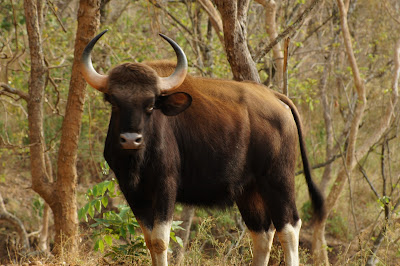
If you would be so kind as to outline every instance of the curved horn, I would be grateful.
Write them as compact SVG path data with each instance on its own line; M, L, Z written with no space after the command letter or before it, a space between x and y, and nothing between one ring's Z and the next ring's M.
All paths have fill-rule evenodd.
M168 77L161 77L161 85L160 83L162 93L166 93L166 92L175 88L176 88L181 85L185 78L187 73L187 70L188 66L186 56L184 52L178 44L168 37L162 34L158 34L168 42L173 48L176 54L177 58L177 65L175 71Z
M81 72L87 82L88 83L94 88L102 92L106 92L106 88L108 77L107 75L102 75L97 73L95 69L93 67L91 57L91 52L94 46L100 37L108 31L109 30L105 30L99 34L91 40L84 50L81 57L80 64Z

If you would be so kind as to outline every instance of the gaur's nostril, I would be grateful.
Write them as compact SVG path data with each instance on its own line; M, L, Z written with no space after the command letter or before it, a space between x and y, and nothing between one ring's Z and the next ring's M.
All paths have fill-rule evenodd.
M120 145L121 145L123 149L138 149L142 147L144 140L142 134L136 133L124 133L120 134Z

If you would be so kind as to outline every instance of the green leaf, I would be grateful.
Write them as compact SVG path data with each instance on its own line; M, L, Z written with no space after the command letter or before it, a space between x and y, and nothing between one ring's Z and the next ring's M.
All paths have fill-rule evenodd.
M126 229L124 227L121 227L120 231L121 229L120 235L124 238L126 239Z
M171 226L171 230L173 231L182 230L186 230L180 226L181 223L182 225L183 221L173 221Z
M131 235L135 235L135 229L133 224L128 224L127 229L128 227L128 230Z
M104 240L108 246L112 246L112 241L113 241L111 236L110 235L106 235L105 237L104 235Z
M89 207L87 213L88 211L88 213L91 217L92 219L94 216L94 212L93 201L89 203Z
M99 196L98 195L98 185L94 186L92 190L94 198L95 197Z
M175 236L176 237L176 241L183 249L183 241L179 236Z
M108 189L110 193L111 197L115 197L116 196L115 193L115 182L113 181L111 182L109 182L108 187Z
M94 249L95 251L99 251L100 250L102 252L104 252L104 243L102 239L98 239L95 244Z
M106 196L102 198L101 201L105 209L108 205L108 197Z
M100 200L96 200L94 205L96 209L100 214L101 211L101 201Z
M78 214L78 219L81 220L84 218L85 218L85 221L88 222L87 215L86 217L86 212L84 208L80 208L82 209L79 209Z
M103 197L106 192L108 188L110 181L104 181L102 184L102 191L101 189L102 193L102 195Z

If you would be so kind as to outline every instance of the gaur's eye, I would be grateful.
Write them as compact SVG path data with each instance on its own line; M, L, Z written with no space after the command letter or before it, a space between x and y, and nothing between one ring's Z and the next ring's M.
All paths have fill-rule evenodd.
M151 114L154 109L154 105L153 104L146 107L146 112L149 114Z

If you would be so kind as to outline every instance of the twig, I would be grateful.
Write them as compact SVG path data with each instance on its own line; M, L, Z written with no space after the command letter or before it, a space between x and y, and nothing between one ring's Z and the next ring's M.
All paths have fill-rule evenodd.
M310 6L306 8L302 14L300 14L296 21L291 25L289 26L282 32L272 41L268 44L265 44L265 41L262 41L259 45L257 51L254 58L253 58L256 63L257 63L278 43L284 38L296 30L298 30L304 21L305 19L313 9L315 6L321 2L321 0L314 0L310 5Z
M237 249L240 244L246 233L246 229L243 229L235 245L232 245L228 252L227 252L225 256L225 257L226 262L228 258L234 249Z
M54 7L54 3L52 1L48 0L47 1L48 5L50 8L52 12L56 17L58 22L62 28L65 33L67 33L67 31L61 20L56 11Z
M377 199L381 198L379 194L376 189L372 183L369 179L363 167L358 163L359 165L359 169L360 171L363 175L369 185L371 189L374 193L377 198Z
M400 24L400 20L399 20L392 14L387 6L387 0L382 1L384 2L384 5L385 9L389 15L393 20L399 24Z
M191 35L193 35L193 33L184 25L174 16L165 8L161 5L154 1L150 1L151 4L165 12L168 16L172 19L182 28Z
M1 82L0 83L0 87L5 91L12 94L17 95L23 99L28 102L29 101L29 97L28 93L26 93L17 89L14 88L5 83Z
M332 162L341 157L341 155L339 154L337 155L335 155L330 158L330 159L325 162L317 164L312 166L311 169L316 169L321 168L332 163ZM301 170L295 173L296 176L304 173L304 170Z
M1 99L1 101L16 107L20 108L23 113L27 119L28 116L28 113L27 112L22 105L18 103L18 100L20 99L15 99L12 97L10 97L14 100L12 101L8 101ZM0 95L2 95L1 93L0 91ZM9 96L8 94L7 96Z

